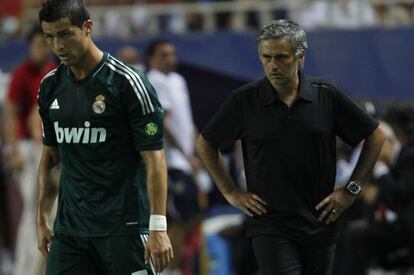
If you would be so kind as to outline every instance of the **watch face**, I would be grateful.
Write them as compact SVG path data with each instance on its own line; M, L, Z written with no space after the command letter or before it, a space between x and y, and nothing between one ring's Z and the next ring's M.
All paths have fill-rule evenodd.
M349 186L350 191L356 193L354 192L358 192L359 189L357 185L353 184Z
M350 182L347 186L348 187L346 187L349 192L353 194L358 195L361 190L361 188L358 184L354 182Z

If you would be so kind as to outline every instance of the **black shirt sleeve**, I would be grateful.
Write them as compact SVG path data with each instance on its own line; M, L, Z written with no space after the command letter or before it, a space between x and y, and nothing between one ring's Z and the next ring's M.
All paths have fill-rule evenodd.
M345 142L349 145L353 147L360 143L364 139L370 135L379 125L378 121L377 121L358 105L351 100L350 98L341 88L335 87L334 96L335 129L335 133Z
M236 97L232 94L224 103L220 108L219 111L215 114L202 131L201 134L213 147L223 150L231 146L240 136L242 122L242 118L241 113L237 105Z
M121 93L121 99L123 107L125 110L128 122L135 148L137 151L158 150L163 148L163 118L164 112L156 96L156 93L153 87L145 77L141 76L141 79L143 86L139 87L135 87L128 81L124 81Z

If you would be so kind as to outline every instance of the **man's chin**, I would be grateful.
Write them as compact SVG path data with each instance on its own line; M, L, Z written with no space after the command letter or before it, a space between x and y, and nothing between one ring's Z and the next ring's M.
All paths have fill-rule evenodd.
M270 79L269 77L269 81L274 85L281 85L285 83L286 81L286 79L284 78L275 77L271 77Z
M65 65L68 66L70 66L74 64L75 63L71 60L67 59L60 59L60 62Z

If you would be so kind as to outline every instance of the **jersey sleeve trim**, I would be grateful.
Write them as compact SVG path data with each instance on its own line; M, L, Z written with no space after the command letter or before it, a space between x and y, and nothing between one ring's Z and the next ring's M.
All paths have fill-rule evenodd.
M143 115L155 112L155 109L153 104L148 93L148 91L141 78L138 73L135 72L130 68L116 59L109 55L107 62L108 67L114 71L124 76L129 82L142 106Z
M56 68L52 70L45 75L40 82L41 83L46 79L52 76L56 73L57 69L58 68Z

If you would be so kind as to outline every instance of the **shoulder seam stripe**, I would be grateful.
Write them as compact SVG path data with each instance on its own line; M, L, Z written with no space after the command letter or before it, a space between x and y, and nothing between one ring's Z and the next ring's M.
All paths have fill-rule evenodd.
M141 102L144 106L146 110L146 113L150 113L152 111L145 99L142 88L137 81L136 77L132 74L125 70L120 66L113 62L114 61L109 60L109 63L120 71L129 76L134 84L135 84L136 89L133 90L136 91L138 97L139 94L140 96L140 100L143 102Z
M58 69L53 69L53 70L49 72L41 79L40 83L41 83L47 78L55 74L57 70Z
M126 73L128 73L135 81L135 82L139 88L139 90L141 93L146 104L147 111L150 112L154 112L154 108L150 99L149 98L148 92L146 89L144 84L143 84L139 75L131 69L125 65L121 63L110 55L109 56L109 62L110 62L115 66Z
M140 98L141 104L145 107L146 111L146 113L150 113L151 111L147 103L143 94L142 88L139 84L135 76L122 68L122 67L118 65L114 62L112 60L108 60L109 63L115 68L116 68L126 76L127 76L132 80L131 85L134 84L134 90L139 98Z
M142 80L138 73L137 73L127 66L116 59L110 55L109 54L109 59L117 63L119 67L121 67L125 70L129 72L133 75L140 85L142 87L144 96L146 101L147 102L150 109L153 113L155 111L153 105L146 87L142 81Z
M141 96L138 91L136 85L130 76L128 75L124 72L115 68L112 64L105 62L106 65L111 69L117 73L121 74L122 75L127 79L134 90L136 95L137 95L138 100L141 102L142 113L145 115L147 113L144 107L143 101L141 97Z

